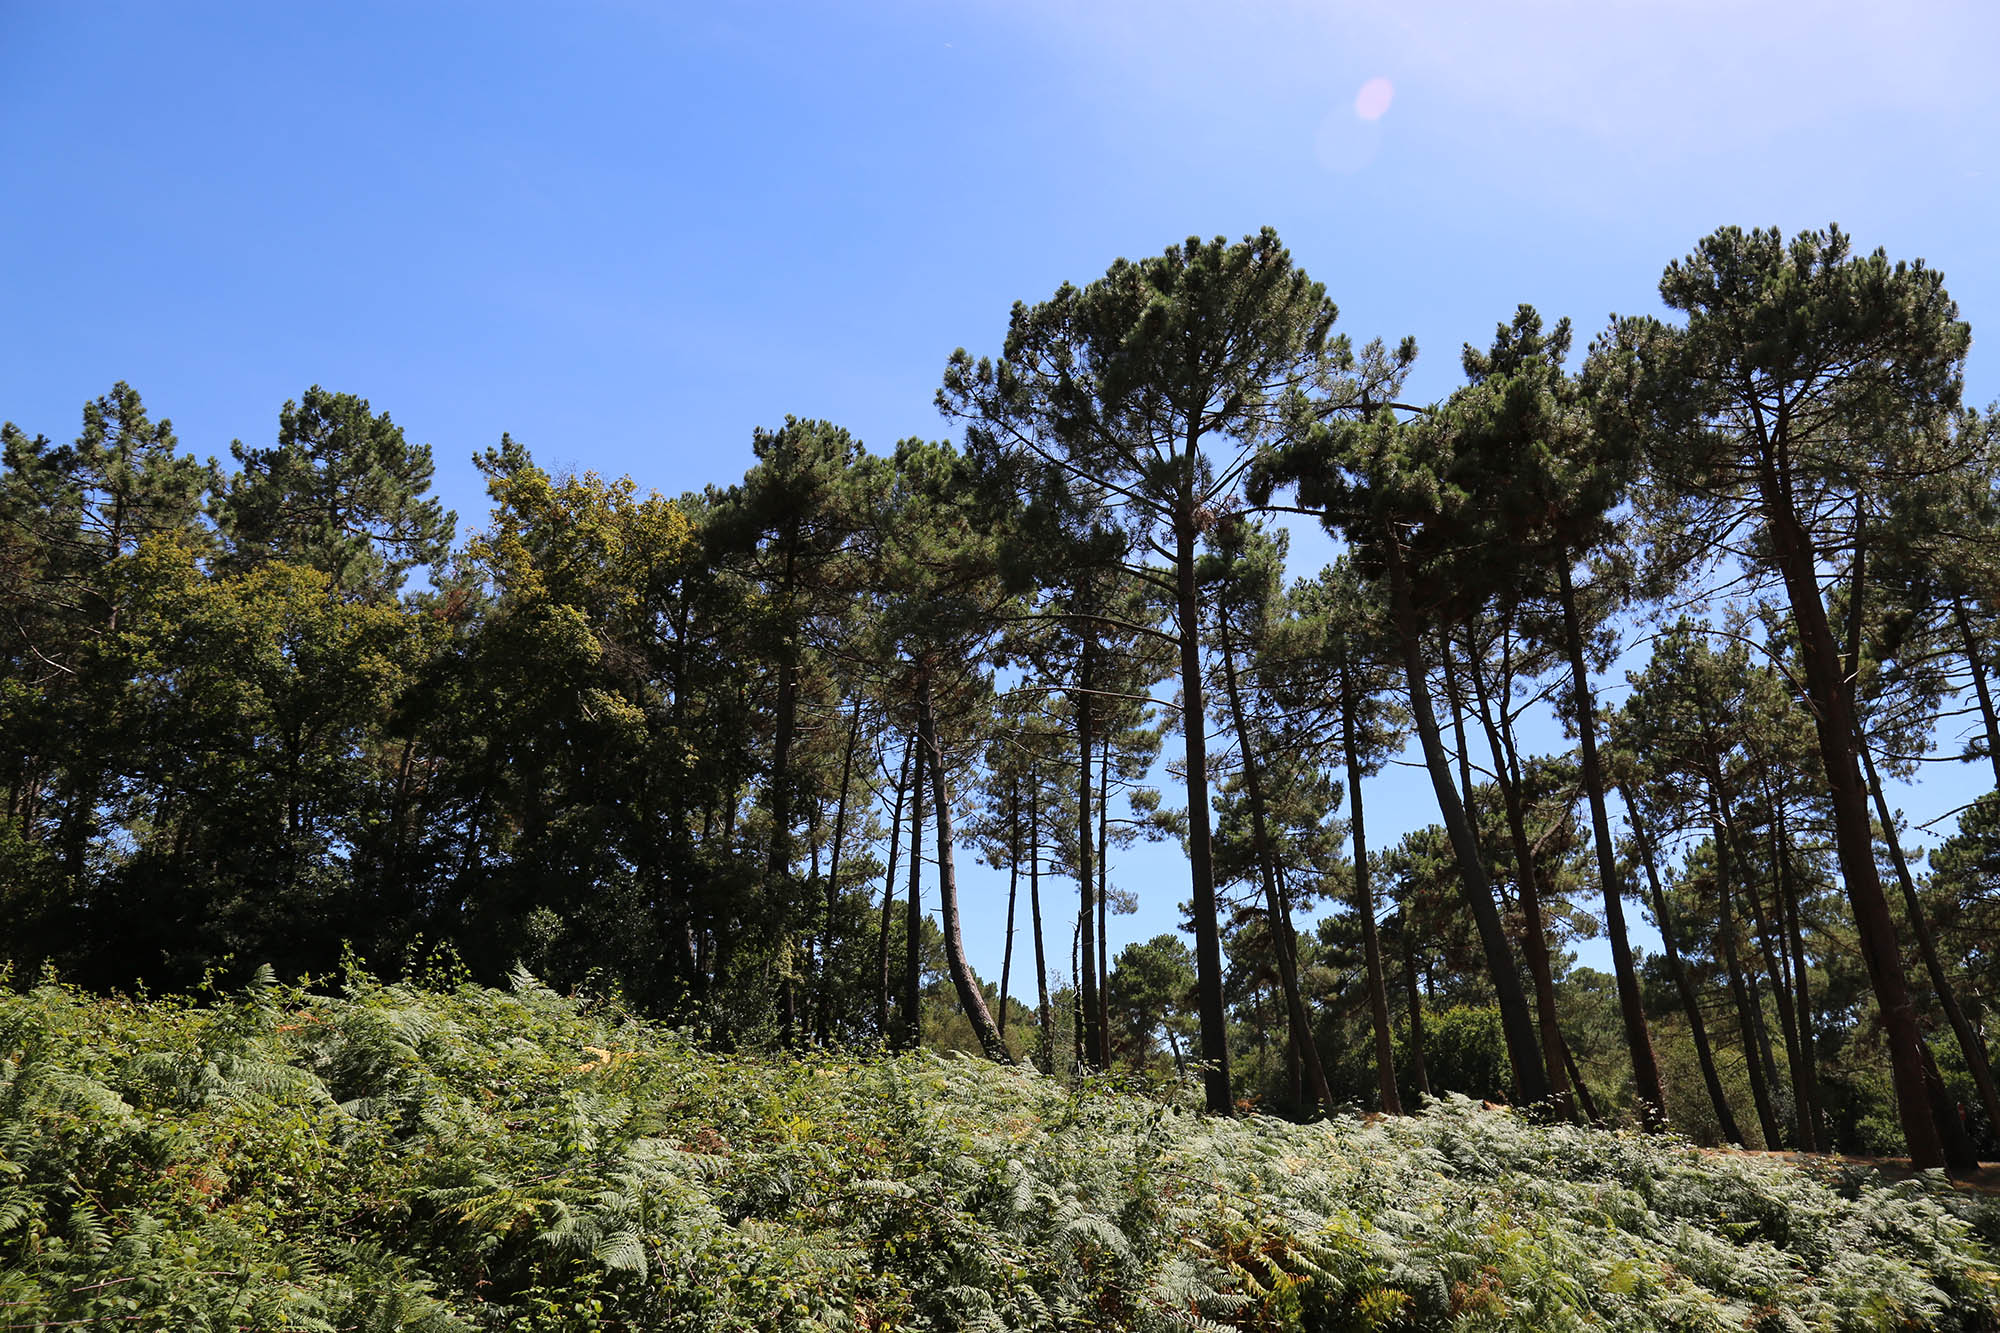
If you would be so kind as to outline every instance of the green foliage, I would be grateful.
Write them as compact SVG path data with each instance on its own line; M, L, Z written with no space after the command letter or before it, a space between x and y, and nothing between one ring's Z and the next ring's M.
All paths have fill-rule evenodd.
M1070 1329L1410 1330L1456 1328L1991 1328L2000 1311L2000 1273L1975 1235L1994 1219L1934 1180L1819 1179L1790 1166L1621 1133L1541 1127L1454 1097L1417 1118L1299 1124L1197 1115L1190 1086L1167 1098L1105 1079L1073 1084L975 1060L913 1054L890 1060L713 1056L610 1007L561 998L521 973L510 991L386 986L357 974L337 997L276 984L266 969L245 991L210 1002L95 1000L56 984L0 998L0 1296L10 1324L273 1330Z

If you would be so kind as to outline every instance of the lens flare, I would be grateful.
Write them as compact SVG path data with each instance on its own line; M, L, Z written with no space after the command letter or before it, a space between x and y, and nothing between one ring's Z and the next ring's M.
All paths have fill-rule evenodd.
M1394 86L1387 77L1375 77L1363 84L1357 93L1354 104L1355 113L1361 120L1374 121L1382 117L1390 107L1394 94Z

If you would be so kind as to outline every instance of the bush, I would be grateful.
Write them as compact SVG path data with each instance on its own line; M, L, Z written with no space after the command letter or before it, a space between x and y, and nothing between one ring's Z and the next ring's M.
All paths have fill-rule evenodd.
M359 979L334 998L274 984L268 974L224 1002L98 1000L54 985L0 998L0 1295L10 1327L97 1320L106 1327L173 1330L1183 1329L1996 1328L1996 1269L1974 1232L1974 1207L1939 1181L1820 1180L1793 1167L1636 1135L1534 1125L1456 1097L1413 1119L1300 1124L1199 1115L1190 1089L1163 1095L1110 1079L1066 1083L968 1058L720 1057L617 1011L556 996L522 975L509 992L462 986L443 994Z

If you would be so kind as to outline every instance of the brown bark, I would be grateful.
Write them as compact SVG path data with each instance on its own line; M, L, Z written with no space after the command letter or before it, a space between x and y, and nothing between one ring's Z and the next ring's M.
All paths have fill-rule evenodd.
M1893 815L1883 794L1881 783L1864 736L1857 736L1857 744L1903 896L1908 919L1919 946L1920 954L1938 1000L1947 1017L1973 1080L1989 1124L2000 1127L2000 1099L1983 1040L1959 1003L1904 856Z
M1711 790L1718 904L1718 939L1737 1016L1737 1023L1754 1103L1765 1148L1773 1151L1781 1146L1782 1135L1770 1098L1759 1041L1761 1019L1749 989L1738 953L1738 934L1729 886L1731 880L1729 846L1720 804L1719 779L1710 779L1719 785Z
M1355 907L1362 930L1369 1002L1375 1041L1375 1054L1381 1108L1385 1114L1402 1115L1403 1109L1394 1066L1393 1036L1382 955L1369 870L1365 828L1361 766L1354 723L1358 701L1350 673L1344 666L1341 673L1343 749L1346 769L1353 850Z
M1082 1025L1080 1033L1086 1065L1100 1069L1108 1067L1105 1034L1099 1023L1095 933L1096 917L1092 814L1093 701L1093 651L1087 636L1080 651L1078 690L1073 700L1077 728L1078 766L1077 882L1079 898L1079 966L1074 976L1079 989Z
M1040 854L1041 850L1039 813L1042 782L1038 768L1034 773L1034 786L1029 805L1029 861L1030 909L1037 992L1037 1045L1040 1066L1044 1073L1053 1072L1053 1043L1051 1007L1047 979L1043 922L1039 896Z
M1281 897L1274 854L1269 835L1256 747L1247 723L1236 666L1226 607L1221 609L1220 634L1226 691L1233 725L1241 749L1245 781L1252 817L1253 851L1264 890L1271 940L1294 1050L1301 1063L1303 1080L1319 1107L1331 1107L1333 1100L1302 997L1288 912Z
M1182 483L1179 512L1175 516L1176 562L1176 608L1179 632L1185 771L1198 1008L1206 1106L1214 1114L1233 1114L1235 1108L1229 1068L1221 947L1215 892L1199 619L1199 600L1195 580L1195 540L1198 531L1192 491L1192 457L1199 440L1192 429L1187 444L1187 479Z
M1816 1042L1808 967L1801 924L1796 873L1791 863L1789 834L1785 831L1782 803L1775 807L1779 831L1780 887L1786 934L1790 949L1800 1032L1801 1056L1806 1085L1812 1098L1811 1136L1809 1141L1815 1151L1831 1151L1818 1084Z
M918 692L919 739L929 767L936 824L941 929L948 972L961 1005L987 1058L1003 1063L1012 1063L964 952L958 904L950 798L928 680L920 682Z
M891 1039L890 1018L891 975L889 940L896 894L896 872L901 840L903 805L915 747L914 735L906 740L903 758L895 786L894 812L891 823L891 839L878 938L877 972L879 980L876 1009L877 1029L886 1042Z
M1913 1006L1895 924L1875 861L1866 790L1855 753L1856 718L1841 675L1841 662L1818 586L1812 542L1793 506L1787 478L1781 478L1761 412L1757 424L1761 446L1759 490L1773 557L1785 582L1799 642L1808 698L1833 806L1836 850L1862 951L1887 1036L1899 1117L1914 1168L1943 1166L1944 1155L1923 1070L1921 1034ZM1786 429L1781 407L1776 434L1781 441Z
M1665 1129L1667 1122L1662 1081L1645 1012L1628 935L1623 904L1624 888L1610 831L1604 779L1596 745L1595 703L1583 650L1583 639L1567 557L1558 559L1565 638L1571 673L1583 781L1590 807L1597 862L1627 1050L1633 1067L1641 1124L1655 1133Z
M815 1036L818 1043L825 1044L829 1038L833 946L839 893L839 873L844 845L852 769L859 736L863 700L857 695L843 753L842 775L837 802L833 840L825 892L825 927L821 943L821 984L816 1006Z
M1465 899L1474 917L1495 990L1518 1099L1527 1105L1542 1102L1551 1094L1532 1017L1466 811L1455 789L1425 677L1426 669L1407 570L1395 532L1385 528L1381 534L1394 617L1413 714L1440 812L1453 846Z
M1407 991L1410 1020L1410 1034L1411 1076L1418 1093L1427 1099L1433 1096L1424 1055L1423 1022L1423 1000L1419 990L1415 960L1415 941L1407 907L1401 910L1400 926L1404 979Z
M928 746L924 743L920 726L916 741L915 761L912 779L910 860L905 914L906 944L904 963L899 1045L905 1049L917 1049L922 1039L921 999L921 955L922 925L921 882L925 792L924 781L929 763Z
M1577 1108L1564 1054L1565 1041L1561 1035L1534 851L1527 833L1520 789L1520 773L1510 725L1504 715L1496 722L1483 672L1475 654L1468 649L1466 668L1473 684L1478 716L1488 741L1495 767L1494 772L1515 857L1518 898L1523 920L1522 933L1523 954L1534 987L1544 1065L1547 1073L1551 1102L1559 1115L1574 1119Z
M1003 963L998 996L997 1026L1003 1038L1006 1032L1019 877L1020 839L1019 816L1019 781L1017 775L1010 778L1008 805L1008 828L1009 886L1003 952Z
M1995 777L1996 787L2000 787L2000 717L1996 712L1982 657L1982 648L1975 633L1961 596L1954 592L1951 598L1955 624L1959 631L1985 729L1989 757Z

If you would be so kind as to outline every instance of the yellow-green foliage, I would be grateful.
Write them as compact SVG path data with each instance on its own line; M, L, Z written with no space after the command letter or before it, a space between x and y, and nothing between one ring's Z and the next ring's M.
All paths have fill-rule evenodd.
M224 1003L102 1001L51 985L0 1002L0 1326L182 1330L1155 1329L1993 1329L2000 1276L1978 1235L1991 1221L1940 1184L1816 1179L1788 1166L1629 1135L1535 1126L1458 1099L1411 1120L1313 1124L1206 1119L1176 1095L1104 1083L1071 1085L971 1059L717 1056L610 1009L559 998L523 975L509 993L466 986L446 993L358 980L336 998L275 985L267 976Z

